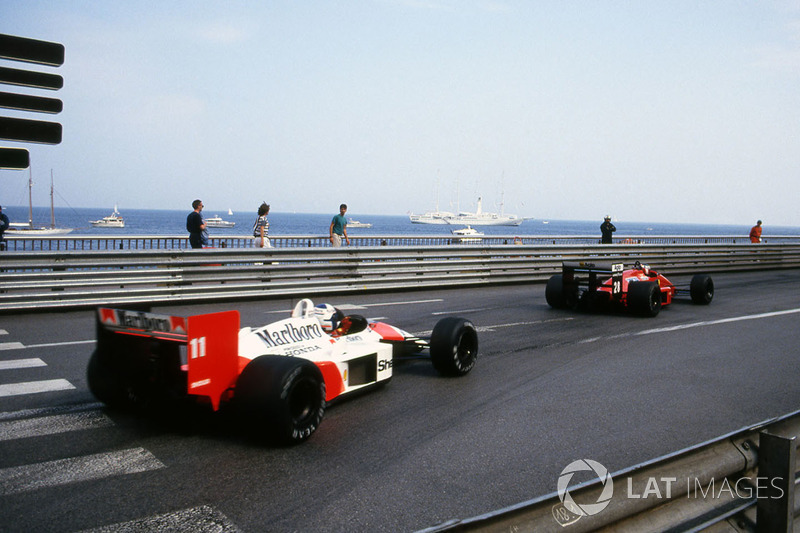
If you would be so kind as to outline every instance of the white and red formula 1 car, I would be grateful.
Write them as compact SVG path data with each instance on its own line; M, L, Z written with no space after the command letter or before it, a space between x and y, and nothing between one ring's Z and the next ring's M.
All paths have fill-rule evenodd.
M169 402L186 399L209 404L215 410L231 405L247 426L260 436L284 443L303 442L318 428L328 402L374 385L387 382L392 376L393 362L400 357L428 352L435 368L441 375L458 376L468 373L474 366L478 353L477 330L469 320L455 317L444 318L436 324L429 339L422 339L386 323L369 321L360 315L346 316L329 304L316 305L304 298L295 307L290 317L258 328L240 327L238 311L182 317L119 309L101 308L97 310L97 346L88 364L87 377L91 392L110 407L159 409Z

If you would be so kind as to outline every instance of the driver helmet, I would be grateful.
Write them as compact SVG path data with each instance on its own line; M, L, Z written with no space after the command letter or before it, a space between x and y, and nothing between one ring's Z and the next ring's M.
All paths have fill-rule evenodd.
M329 334L338 328L343 315L340 311L330 304L319 304L314 309L314 314L324 331Z

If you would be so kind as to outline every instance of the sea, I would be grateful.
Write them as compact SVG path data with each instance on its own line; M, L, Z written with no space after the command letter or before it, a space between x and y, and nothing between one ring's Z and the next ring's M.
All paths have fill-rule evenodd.
M110 215L112 208L85 208L55 207L56 226L73 230L69 235L186 235L185 223L189 210L166 210L124 209L119 211L125 220L125 228L94 228L88 222ZM614 220L617 231L614 237L658 235L713 235L717 236L738 235L746 236L755 221L733 225L648 222ZM487 235L512 236L543 236L599 235L601 220L544 220L526 219L520 226L481 226L475 228ZM354 214L347 218L373 224L371 228L347 228L350 235L382 235L426 236L449 235L457 226L412 224L407 216ZM319 214L274 212L269 215L269 235L306 236L326 235L334 213ZM220 215L225 220L237 223L234 228L209 228L210 234L223 236L250 235L256 216L255 212L241 211L228 216L227 211L203 211L205 217ZM12 222L28 222L28 206L4 206L3 211ZM764 225L764 236L779 235L800 236L800 227ZM49 226L51 216L49 207L33 207L34 226Z

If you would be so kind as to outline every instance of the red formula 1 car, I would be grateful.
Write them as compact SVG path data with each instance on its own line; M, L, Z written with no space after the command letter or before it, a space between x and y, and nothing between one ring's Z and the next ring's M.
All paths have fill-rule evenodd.
M589 262L563 262L562 273L550 277L546 287L546 299L549 305L555 308L585 308L589 309L605 306L614 306L626 309L641 316L653 317L659 314L662 307L670 304L676 296L683 293L689 295L693 303L707 305L713 300L714 286L712 278L706 274L698 274L693 276L688 288L678 288L663 275L637 261L633 267L626 270L622 263L608 264L597 264Z
M392 377L393 363L399 357L427 352L439 374L458 376L468 373L477 361L478 339L475 326L466 319L454 317L442 318L435 326L429 339L422 339L386 323L369 321L358 315L345 316L330 304L315 305L305 298L297 304L290 317L258 328L240 327L238 311L181 317L118 309L102 308L97 310L97 346L88 364L87 377L90 390L101 401L110 406L155 411L183 402L207 404L214 410L229 406L256 435L283 443L302 442L319 427L326 407L331 401L388 381Z

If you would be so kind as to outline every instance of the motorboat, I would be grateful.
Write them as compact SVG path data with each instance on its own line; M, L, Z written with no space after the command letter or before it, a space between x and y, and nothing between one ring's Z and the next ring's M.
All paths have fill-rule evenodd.
M235 222L223 220L218 214L213 217L205 218L205 223L207 227L214 228L231 228L235 226Z
M366 223L351 219L348 219L347 226L347 228L371 228L372 224L370 223Z
M456 238L457 241L463 243L473 243L480 242L484 235L484 233L480 232L469 226L466 227L452 230L451 232Z
M93 227L120 228L124 228L125 224L124 219L119 213L116 204L114 210L111 214L98 220L89 221Z

